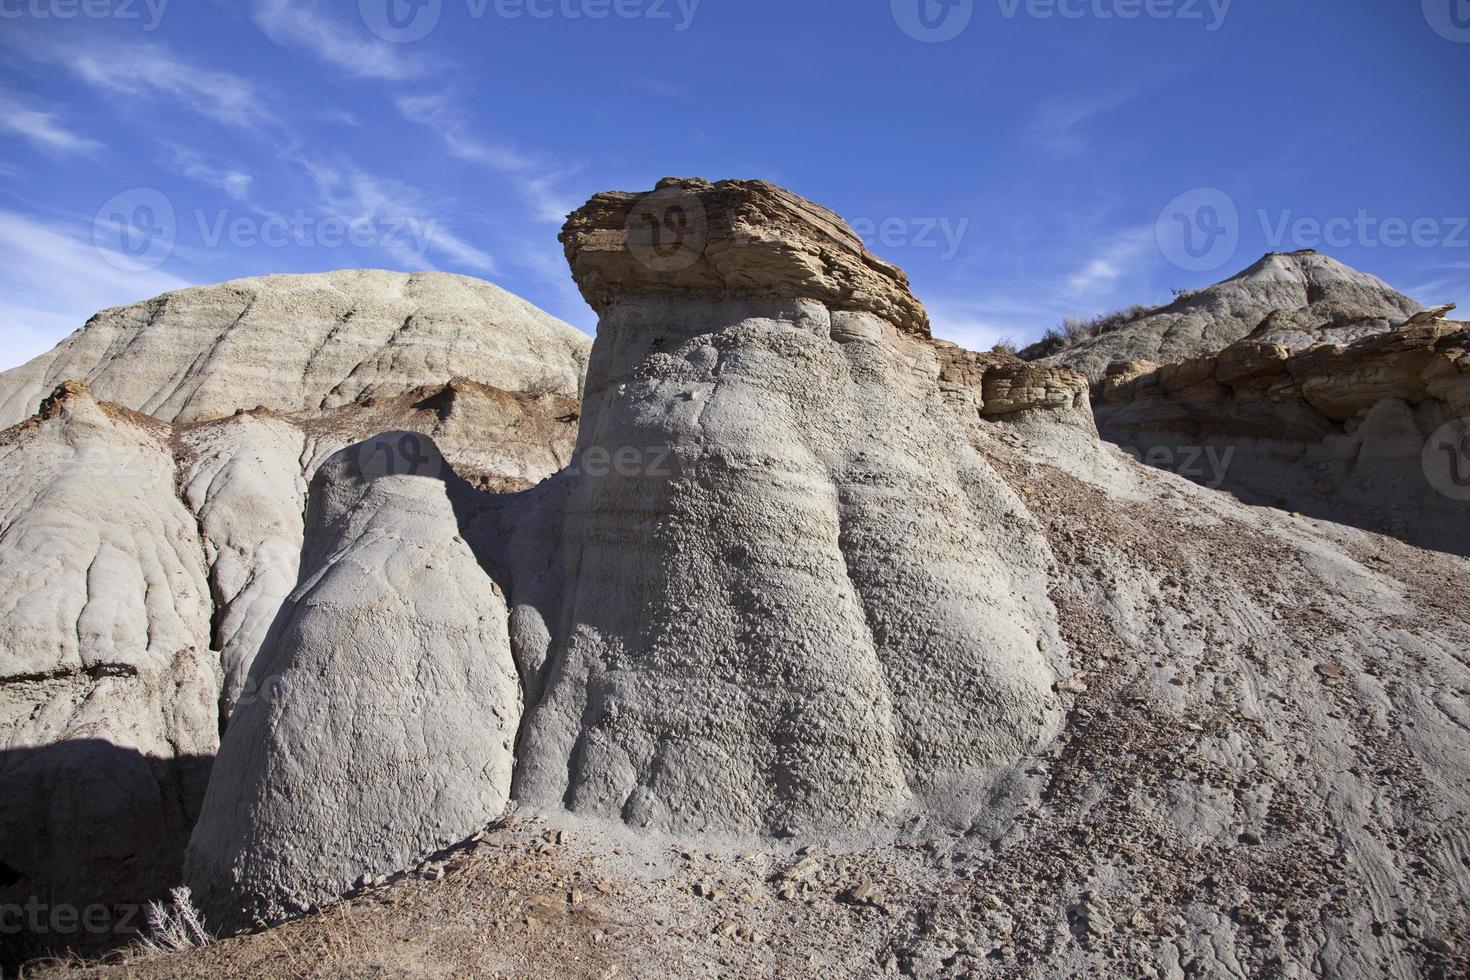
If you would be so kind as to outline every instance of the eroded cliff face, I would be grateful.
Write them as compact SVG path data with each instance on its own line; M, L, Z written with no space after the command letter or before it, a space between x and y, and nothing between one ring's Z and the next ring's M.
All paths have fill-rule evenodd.
M1152 464L1176 470L1247 499L1390 533L1423 547L1470 555L1470 360L1470 325L1438 318L1449 308L1422 313L1385 331L1365 332L1348 344L1322 342L1292 348L1289 335L1270 343L1272 324L1214 356L1163 366L1131 362L1116 364L1095 391L1095 413L1102 434Z

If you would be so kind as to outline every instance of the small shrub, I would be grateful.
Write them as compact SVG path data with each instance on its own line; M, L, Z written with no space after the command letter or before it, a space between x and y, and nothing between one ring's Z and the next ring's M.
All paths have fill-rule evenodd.
M1061 326L1061 332L1065 345L1069 347L1086 340L1092 339L1097 334L1096 321L1080 317L1064 317Z
M993 353L1015 356L1018 351L1016 343L1011 337L1002 337L992 348Z
M171 890L169 903L158 901L150 903L148 914L150 933L143 941L143 945L152 952L169 953L204 947L210 944L213 940L204 927L202 915L193 903L190 888L181 886Z

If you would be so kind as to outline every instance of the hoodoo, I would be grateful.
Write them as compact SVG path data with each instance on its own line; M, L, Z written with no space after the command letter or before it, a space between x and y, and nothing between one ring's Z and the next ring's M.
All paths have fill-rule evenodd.
M961 360L927 338L927 319L900 272L870 256L837 216L763 182L665 181L652 195L600 195L570 217L563 238L577 282L600 313L573 466L524 495L476 499L465 485L418 482L418 492L459 501L413 540L415 549L460 530L498 578L510 605L500 616L524 686L525 715L515 755L514 795L521 801L663 830L775 834L852 829L986 785L986 774L1047 742L1060 722L1051 662L1061 645L1046 588L1047 546L1018 498L978 454L954 447L950 426L982 407L987 374L1025 380L1001 387L1004 411L1072 409L1085 397L1079 375L994 358L964 366L969 386L944 382ZM496 645L454 644L436 649L436 668L374 691L378 719L340 730L326 709L356 648L317 593L382 595L387 608L416 605L401 593L419 581L387 579L340 536L308 569L258 669L288 671L291 703L242 713L228 731L191 851L189 878L218 917L276 918L343 892L358 874L385 872L475 826L468 809L446 822L439 797L478 799L481 826L505 800L465 785L511 764L509 741L498 738L480 765L430 765L441 793L378 792L334 813L312 806L309 821L288 816L309 786L289 772L360 770L390 784L411 774L407 761L364 759L444 709L426 688L443 672L483 670ZM347 464L322 470L312 494L317 533L341 535L388 523L369 514L332 526L318 500L372 498L333 481L364 479ZM439 564L440 594L470 591L480 568L459 559ZM387 649L407 649L426 626L401 620ZM324 834L361 859L357 865L316 853ZM494 602L466 608L466 622L493 629ZM473 689L455 697L454 714L474 717Z

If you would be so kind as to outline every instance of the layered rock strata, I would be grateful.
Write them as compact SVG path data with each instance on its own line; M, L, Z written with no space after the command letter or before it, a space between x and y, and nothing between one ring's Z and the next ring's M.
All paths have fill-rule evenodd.
M1389 332L1371 334L1349 344L1321 344L1297 350L1253 339L1239 342L1214 356L1161 367L1133 362L1114 365L1095 393L1095 411L1101 434L1149 461L1235 492L1244 498L1391 533L1424 547L1470 553L1470 331L1466 324L1424 317Z

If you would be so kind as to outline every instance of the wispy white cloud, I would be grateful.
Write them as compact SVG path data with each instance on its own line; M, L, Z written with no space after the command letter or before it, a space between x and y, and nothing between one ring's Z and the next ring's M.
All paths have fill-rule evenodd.
M362 125L358 117L353 113L344 109L333 107L324 109L320 113L320 118L326 121L353 127L358 127Z
M101 148L102 144L95 140L77 135L66 129L59 121L56 113L43 111L27 106L18 95L0 87L0 100L9 106L0 112L0 132L7 132L22 136L44 151L61 155L91 153Z
M1067 316L1093 316L1137 303L1153 302L1159 298L1150 282L1160 260L1152 250L1153 228L1135 227L1085 238L1079 247L1054 249L1041 263L1031 265L1024 276L977 276L966 280L966 292L926 296L935 334L974 349L987 349L1003 337L1025 347Z
M0 322L6 325L0 333L0 369L17 365L49 349L85 323L92 313L104 308L133 302L192 284L160 270L139 273L124 271L129 261L93 244L90 228L48 223L14 213L0 211Z
M451 155L459 159L484 165L507 172L529 172L536 167L537 161L507 145L486 141L472 135L461 114L454 109L449 95L443 92L413 96L401 96L394 102L401 115L410 121L428 127L440 136Z
M1141 85L1109 87L1098 94L1071 95L1046 99L1034 110L1032 121L1027 130L1028 138L1053 155L1062 158L1077 156L1089 150L1087 128L1094 120L1132 101L1141 95L1145 86Z
M537 221L560 224L575 205L558 187L559 183L576 172L576 168L559 164L552 160L528 155L511 146L486 140L474 135L465 119L454 107L450 96L443 92L397 98L395 105L404 118L428 128L440 137L450 155L464 161L484 166L508 178L516 192Z
M368 36L360 23L345 23L325 13L314 0L254 0L253 20L270 39L280 45L303 48L328 65L354 77L398 81L422 77L429 69L426 62L408 55L402 48ZM356 10L357 3L340 5Z
M196 151L177 145L170 145L168 165L184 176L224 191L230 198L243 202L249 198L254 181L253 176L237 168L219 167L210 164Z
M1470 318L1470 274L1463 271L1425 280L1408 287L1405 293L1422 304L1432 307L1452 302L1458 304L1458 311L1452 317L1463 319ZM1441 269L1470 269L1470 264L1457 263L1435 267Z
M423 268L428 261L427 253L434 251L458 266L487 274L497 273L497 266L492 256L445 227L441 217L442 211L419 190L403 182L374 176L353 165L332 164L297 156L295 160L305 170L314 187L314 206L319 212L337 217L348 223L366 221L379 231L376 244L406 268Z
M200 115L234 127L253 129L266 127L271 119L254 84L239 75L201 67L183 60L162 44L138 41L101 43L94 39L82 46L41 46L27 52L34 58L63 66L84 81L100 89L133 97L166 98Z
M1074 297L1090 297L1111 294L1121 278L1137 273L1142 259L1153 241L1154 230L1146 226L1125 231L1103 242L1099 249L1068 277L1066 284L1068 292Z

